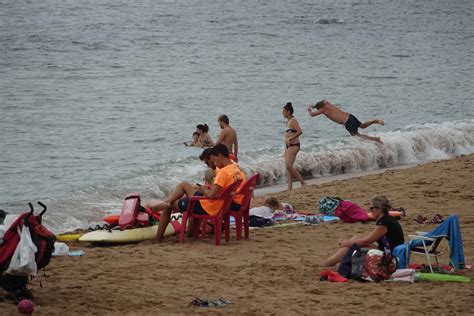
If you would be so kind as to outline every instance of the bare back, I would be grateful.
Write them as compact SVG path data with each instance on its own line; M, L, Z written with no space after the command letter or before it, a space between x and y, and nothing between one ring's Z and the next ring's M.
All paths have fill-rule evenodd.
M291 117L287 123L287 129L285 132L285 138L288 138L294 135L294 133L298 133L301 132L301 129L298 122L295 117ZM297 136L289 141L288 145L293 145L298 144L300 143L299 136Z
M327 100L324 104L323 110L323 114L328 118L333 121L340 124L345 124L349 116L349 113L343 111L338 107L328 101Z
M221 143L225 145L228 149L230 153L236 153L235 147L237 143L237 134L235 130L231 127L227 126L222 129L222 130L219 137L218 143Z

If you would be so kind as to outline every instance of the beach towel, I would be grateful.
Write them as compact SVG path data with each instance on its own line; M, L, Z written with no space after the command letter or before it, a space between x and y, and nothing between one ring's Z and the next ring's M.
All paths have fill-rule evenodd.
M465 264L464 259L463 247L458 215L455 214L448 217L444 222L424 236L433 238L444 237L449 240L450 263L456 270L463 269ZM400 245L393 249L392 254L398 258L398 268L406 268L410 259L410 249L413 247L418 247L422 246L422 242L419 240L414 240L411 245L407 243Z
M345 222L349 223L362 222L367 222L369 219L366 210L355 203L351 201L347 200L342 200L339 204L335 210L335 215Z

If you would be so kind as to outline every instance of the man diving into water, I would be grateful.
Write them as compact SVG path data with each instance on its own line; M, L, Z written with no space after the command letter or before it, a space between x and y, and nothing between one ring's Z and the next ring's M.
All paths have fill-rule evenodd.
M359 137L379 142L379 143L383 144L380 137L371 136L359 133L358 130L360 128L364 129L373 124L384 125L384 121L379 119L372 120L362 123L353 115L349 113L342 111L340 108L326 100L318 101L314 106L309 106L307 109L309 115L313 117L323 114L328 118L333 121L340 124L345 126L346 130L353 136L359 136ZM317 109L317 111L313 112L313 109Z

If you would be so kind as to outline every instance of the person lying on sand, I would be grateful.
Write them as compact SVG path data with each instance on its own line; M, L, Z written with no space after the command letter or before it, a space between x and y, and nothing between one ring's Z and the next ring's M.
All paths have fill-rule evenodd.
M406 211L402 208L393 208L388 212L389 216L399 219L406 216ZM371 220L376 221L377 219L372 212L367 212L367 213L369 220Z
M157 233L157 240L161 242L168 223L169 223L172 209L183 213L188 209L189 197L194 196L205 196L211 198L215 198L223 188L227 187L238 180L242 180L239 189L243 186L246 177L239 167L229 159L229 153L227 147L223 144L218 144L209 151L211 161L216 167L216 176L210 188L198 184L194 185L187 182L181 182L164 202L159 203L149 202L144 206L156 211L161 210L160 221ZM222 206L223 200L202 200L197 202L193 211L198 214L203 214L216 215ZM239 211L243 199L243 195L237 193L233 199L231 210ZM189 232L192 232L192 221L189 221Z
M404 243L404 234L402 228L397 220L389 215L389 212L391 208L391 204L387 198L383 196L379 196L372 199L372 206L370 209L373 215L377 220L376 227L372 232L365 236L359 237L355 236L350 239L340 240L339 243L339 248L334 255L323 262L324 266L329 267L338 264L353 244L355 243L362 247L379 249L383 251L384 249L381 238L385 237L389 244L392 251L397 246ZM379 245L375 244L376 241Z
M249 213L249 223L251 227L259 227L273 225L275 224L274 214L277 209L281 208L281 205L277 199L273 197L265 198L264 204L262 206L250 208Z
M249 215L251 216L255 216L264 218L268 219L272 219L274 213L277 209L281 209L282 207L280 203L276 198L272 197L269 197L264 200L262 205L258 206L251 207L249 211Z
M370 120L362 123L353 115L349 113L342 111L340 108L326 100L318 101L314 106L308 106L307 110L309 115L313 117L323 114L328 118L333 121L340 124L344 125L346 129L350 134L352 136L358 136L367 139L383 143L379 137L372 136L361 134L357 131L360 128L364 129L373 124L384 125L384 121L379 119ZM313 112L312 109L317 109L317 111Z

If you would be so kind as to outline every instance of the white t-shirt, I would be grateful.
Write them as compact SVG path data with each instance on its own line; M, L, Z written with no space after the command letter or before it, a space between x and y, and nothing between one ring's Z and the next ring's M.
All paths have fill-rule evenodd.
M249 215L251 215L260 217L268 219L272 219L273 217L273 213L274 211L270 208L266 206L263 206L259 207L255 207L250 209L249 211Z

